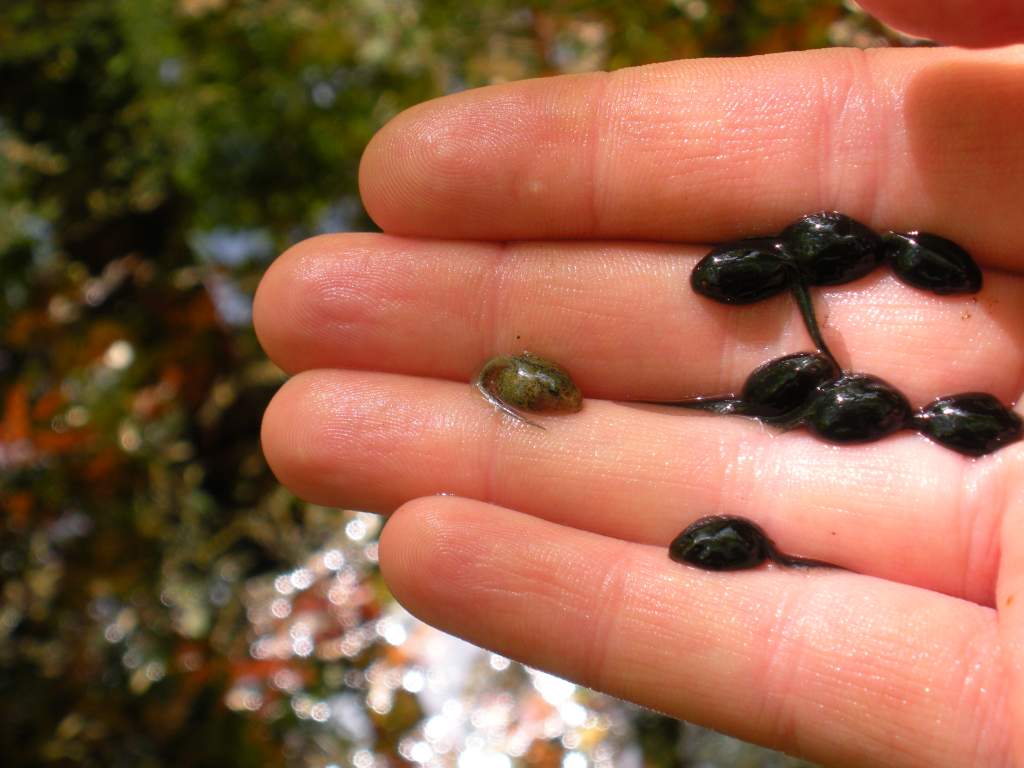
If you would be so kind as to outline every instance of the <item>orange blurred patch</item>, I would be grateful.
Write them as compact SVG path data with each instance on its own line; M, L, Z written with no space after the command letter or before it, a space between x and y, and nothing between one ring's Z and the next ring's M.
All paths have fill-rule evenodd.
M31 428L29 404L26 388L22 383L16 383L5 393L3 418L0 422L0 442L15 442L29 439L31 435Z
M0 505L0 509L6 510L8 514L9 524L12 529L18 530L23 529L27 526L31 516L33 504L33 497L28 491L20 491L7 496Z

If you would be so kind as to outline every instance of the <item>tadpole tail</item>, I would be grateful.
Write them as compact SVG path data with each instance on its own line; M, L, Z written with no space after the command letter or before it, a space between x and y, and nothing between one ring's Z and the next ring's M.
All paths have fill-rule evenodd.
M643 401L645 403L700 410L722 415L746 415L749 406L740 399L733 396L725 396L703 397L699 396L676 401Z
M733 396L719 396L717 397L695 397L677 401L639 401L648 404L670 406L703 411L720 415L734 415L755 419L767 425L786 431L798 427L803 423L804 408L780 414L762 404L748 402Z
M807 283L801 276L796 275L791 284L791 290L803 319L808 332L819 353L823 355L837 365L835 357L830 350L824 340L814 312L813 303Z
M771 561L780 565L793 568L825 568L843 570L847 570L840 566L820 560L795 556L785 555L775 551L771 556Z
M766 536L767 559L771 562L785 567L796 568L826 568L844 570L842 567L823 561L804 557L785 554L779 550L774 541Z
M734 396L716 396L714 397L695 397L677 401L643 401L650 404L664 405L704 411L720 415L736 415L765 420L772 415L772 411L757 403L750 403Z

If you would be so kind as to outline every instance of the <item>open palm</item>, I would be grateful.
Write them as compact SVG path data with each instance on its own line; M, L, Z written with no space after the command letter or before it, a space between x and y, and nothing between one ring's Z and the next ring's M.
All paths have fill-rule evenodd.
M270 357L294 375L271 404L264 422L264 452L280 479L303 497L321 503L394 513L381 542L381 567L397 598L425 621L524 662L665 712L833 765L1002 766L1024 761L1024 475L1024 443L972 461L908 431L869 445L832 447L800 431L777 433L748 420L628 403L734 391L760 362L812 347L792 302L783 296L749 307L719 306L692 293L688 274L711 242L778 231L801 213L838 209L881 231L921 229L961 242L983 266L986 284L977 296L939 297L904 286L883 269L855 283L815 291L826 340L844 367L881 376L919 405L941 395L983 389L1012 404L1024 393L1024 49L829 51L737 60L679 62L617 72L523 82L455 95L408 110L379 133L363 157L362 188L367 207L386 234L329 235L296 245L271 267L257 294L256 327ZM690 521L708 514L739 514L758 521L785 551L834 563L850 571L764 569L725 574L703 572L669 561L666 546ZM467 383L487 357L525 349L565 364L588 399L578 415L535 417L546 431L515 422L486 403Z

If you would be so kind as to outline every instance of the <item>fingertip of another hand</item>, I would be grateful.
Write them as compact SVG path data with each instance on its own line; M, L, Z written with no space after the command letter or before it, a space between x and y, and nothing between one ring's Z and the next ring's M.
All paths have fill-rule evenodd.
M902 0L859 0L864 10L903 32L933 39L949 44L976 48L1008 45L1024 41L1024 7L1016 0L934 0L930 2L906 2Z

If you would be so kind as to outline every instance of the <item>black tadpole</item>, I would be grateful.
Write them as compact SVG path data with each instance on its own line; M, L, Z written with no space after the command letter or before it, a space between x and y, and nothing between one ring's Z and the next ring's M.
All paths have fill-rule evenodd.
M813 434L829 442L843 444L873 442L912 425L912 408L902 393L882 379L868 374L845 373L838 378L819 386L798 418L794 419L793 424L801 424Z
M909 285L941 295L976 292L982 286L982 274L970 254L954 242L934 234L918 232L877 234L860 222L836 211L823 211L802 217L788 226L776 237L758 237L724 243L713 248L695 267L691 275L691 285L698 294L725 304L750 304L773 296L788 288L794 297L807 330L819 353L835 359L825 342L814 312L809 287L845 284L865 276L887 261L898 279Z
M883 263L886 256L882 238L866 226L848 216L835 211L823 211L802 217L785 228L778 238L784 243L785 249L807 283L818 286L837 285L851 282L868 274Z
M968 392L940 398L920 409L914 417L914 425L922 434L950 449L969 456L981 456L995 451L1024 437L1024 423L1019 415L988 393Z
M833 359L818 353L795 353L771 360L759 366L748 377L740 393L713 397L695 397L663 404L707 411L722 415L740 415L757 418L768 423L786 426L795 419L799 420L808 402L820 386L839 377L841 372Z
M816 567L839 568L832 564L817 560L784 554L758 525L748 519L735 516L708 516L696 520L674 539L669 548L669 557L674 561L713 571L743 570L756 567L767 561L789 567L807 568Z
M980 290L982 283L982 273L967 251L957 244L945 238L933 234L916 232L900 233L890 232L884 238L887 257L896 277L907 284L942 295L973 293Z
M710 397L697 397L659 404L706 411L721 415L745 416L782 429L802 427L821 439L834 444L850 444L872 442L904 429L916 430L940 445L965 455L976 457L988 454L1024 438L1024 422L1018 414L988 393L968 392L939 398L915 412L903 394L890 384L873 375L841 371L831 359L819 353L797 353L770 360L757 368L749 375L740 393Z
M721 303L740 305L755 303L789 289L795 300L811 339L821 354L835 359L824 340L815 315L806 277L799 264L787 250L783 240L776 238L755 238L727 243L717 246L697 264L691 274L691 285L696 293Z

